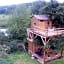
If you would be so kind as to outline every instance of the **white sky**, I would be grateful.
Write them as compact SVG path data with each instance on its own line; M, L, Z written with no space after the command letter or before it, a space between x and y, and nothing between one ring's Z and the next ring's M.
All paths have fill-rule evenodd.
M64 2L64 0L55 0L61 3ZM47 1L51 1L49 0L44 0Z
M26 3L34 1L37 1L35 0L0 0L0 6L9 5L15 4ZM61 3L64 2L64 0L56 0ZM49 0L44 0L47 1L51 1ZM41 0L41 1L42 1L43 0Z

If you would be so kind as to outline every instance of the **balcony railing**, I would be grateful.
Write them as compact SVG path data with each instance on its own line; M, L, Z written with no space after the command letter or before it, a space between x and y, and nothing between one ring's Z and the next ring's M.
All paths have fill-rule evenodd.
M64 34L64 28L50 28L43 30L38 27L32 27L34 28L30 28L26 29L30 32L31 32L35 34L41 35L47 37L51 36L55 36L59 35Z

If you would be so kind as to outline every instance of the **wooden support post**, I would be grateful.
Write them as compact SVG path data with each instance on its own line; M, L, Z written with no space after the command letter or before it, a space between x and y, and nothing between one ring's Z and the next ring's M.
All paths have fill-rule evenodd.
M44 45L44 53L43 64L45 64L45 55L46 57L45 52L45 48L49 41L50 41L50 37L47 41L47 37L41 37L42 41Z
M45 38L41 37L43 44L46 45L46 43Z
M42 41L44 45L48 44L48 42L50 41L50 37L47 41L47 37L43 37L41 36Z

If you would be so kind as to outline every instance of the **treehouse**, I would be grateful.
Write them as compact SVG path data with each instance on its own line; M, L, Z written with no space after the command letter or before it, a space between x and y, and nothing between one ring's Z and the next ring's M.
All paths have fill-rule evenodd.
M52 19L47 15L35 15L31 17L31 24L30 28L27 28L27 34L28 48L28 52L31 56L35 58L42 64L45 62L47 62L53 60L57 58L60 58L62 56L61 52L55 53L54 54L53 48L55 47L51 46L49 48L45 49L46 46L52 38L58 36L58 35L62 35L64 32L64 28L57 28L54 26L52 25L54 25Z

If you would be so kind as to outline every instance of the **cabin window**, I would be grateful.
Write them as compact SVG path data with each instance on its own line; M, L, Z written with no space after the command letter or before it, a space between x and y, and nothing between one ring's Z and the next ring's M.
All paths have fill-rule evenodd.
M43 22L45 20L40 20L40 22Z
M36 23L33 24L36 25Z
M50 23L48 20L47 24L49 25Z

